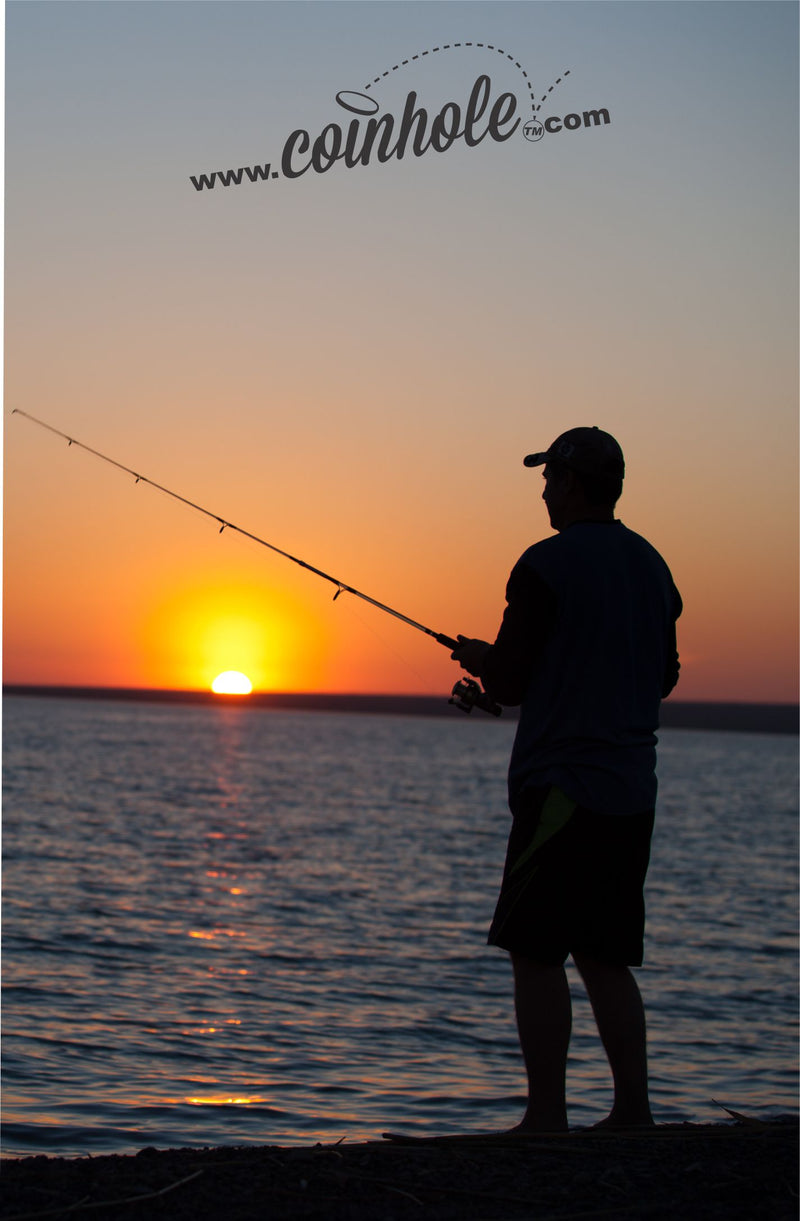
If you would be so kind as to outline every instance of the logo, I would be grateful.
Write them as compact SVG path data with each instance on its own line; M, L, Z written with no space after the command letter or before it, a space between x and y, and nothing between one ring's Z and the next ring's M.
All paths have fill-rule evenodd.
M322 126L315 134L303 127L294 128L285 139L278 159L259 164L189 176L196 191L240 184L302 178L307 173L325 174L334 169L352 169L432 152L442 154L460 142L473 149L487 139L503 144L520 131L526 142L537 143L545 136L611 123L607 107L542 118L540 111L550 103L552 92L571 75L567 69L537 98L528 73L512 54L495 45L477 42L458 42L429 48L386 68L358 90L342 89L335 94L336 118ZM401 114L382 113L377 94L385 80L417 61L466 48L475 48L501 56L512 64L521 77L522 99L509 90L495 94L490 75L481 71L466 95L446 102L434 113L420 104L416 90L408 91Z

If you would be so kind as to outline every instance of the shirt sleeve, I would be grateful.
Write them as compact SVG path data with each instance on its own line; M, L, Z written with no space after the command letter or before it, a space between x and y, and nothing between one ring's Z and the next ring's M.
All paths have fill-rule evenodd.
M509 706L521 705L537 661L552 630L556 619L556 595L539 574L527 564L517 563L511 573L506 590L506 607L496 640L488 650L481 669L480 677L488 694L499 703Z

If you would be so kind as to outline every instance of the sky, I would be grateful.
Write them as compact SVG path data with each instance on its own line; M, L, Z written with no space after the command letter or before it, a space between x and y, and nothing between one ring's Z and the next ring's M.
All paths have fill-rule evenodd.
M661 551L682 594L680 699L782 702L797 699L798 116L797 5L783 2L429 1L10 3L5 8L4 680L8 683L206 689L220 670L241 669L259 690L446 694L461 673L438 643L334 587L24 420L23 410L439 632L495 638L508 574L523 549L549 533L540 475L521 461L573 425L596 424L617 436L628 468L618 515ZM381 160L372 117L394 127ZM538 139L525 138L529 119L547 128ZM245 170L227 186L212 173ZM416 125L399 138L405 107Z

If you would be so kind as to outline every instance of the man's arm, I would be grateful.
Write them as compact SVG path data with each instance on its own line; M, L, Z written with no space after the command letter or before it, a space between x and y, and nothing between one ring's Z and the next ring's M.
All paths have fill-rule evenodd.
M459 637L459 646L451 655L463 668L481 680L488 694L499 703L513 706L521 703L531 679L536 663L555 621L556 601L553 591L530 566L518 562L511 574L506 591L507 605L495 643Z

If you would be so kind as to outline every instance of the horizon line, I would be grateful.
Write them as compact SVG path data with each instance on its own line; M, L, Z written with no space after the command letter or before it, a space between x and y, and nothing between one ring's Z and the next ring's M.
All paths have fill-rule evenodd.
M254 691L248 694L216 694L209 688L195 689L44 684L3 683L2 696L102 699L168 703L197 703L209 705L271 707L284 709L422 715L457 715L458 711L450 704L445 694ZM660 728L710 729L797 734L800 729L800 706L797 702L729 700L667 700L662 703ZM504 712L505 720L517 720L518 708L506 708ZM478 715L476 719L495 720Z

